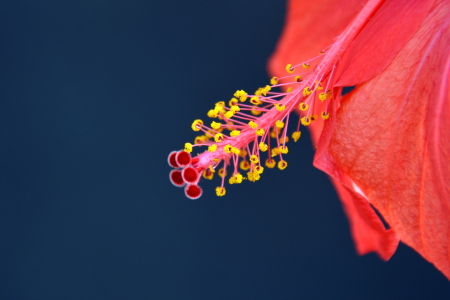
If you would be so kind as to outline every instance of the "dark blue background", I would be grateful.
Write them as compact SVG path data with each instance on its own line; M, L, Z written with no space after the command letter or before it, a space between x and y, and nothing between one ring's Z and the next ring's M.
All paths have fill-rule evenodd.
M183 191L170 185L166 158L169 152L180 148L196 135L189 128L193 119L205 118L205 112L218 100L228 100L236 89L253 90L269 81L264 66L275 45L283 24L286 2L277 0L179 1L0 1L0 141L0 299L352 299L407 299L449 299L450 285L443 275L404 244L387 264L372 254L360 257L355 254L346 219L333 189L326 176L311 166L313 152L307 135L290 149L288 169L266 171L259 182L228 187L227 197L219 198L213 194L218 182L202 182L204 196L196 201L185 199Z

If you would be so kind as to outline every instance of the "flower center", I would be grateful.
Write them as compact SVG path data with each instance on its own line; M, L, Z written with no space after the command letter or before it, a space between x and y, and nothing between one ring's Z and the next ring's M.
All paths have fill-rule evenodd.
M213 108L207 112L207 117L215 119L208 127L204 121L198 119L193 122L191 128L195 131L204 133L195 138L193 143L186 143L183 151L173 152L169 155L169 165L177 170L181 169L180 173L171 173L171 179L175 186L184 186L180 180L186 184L185 193L188 198L197 199L201 194L201 189L197 186L201 173L205 179L213 179L215 173L219 166L218 174L221 179L221 185L215 189L218 197L226 195L225 182L227 175L227 169L233 169L228 178L228 184L237 184L246 180L254 182L260 179L265 167L270 168L277 166L282 171L289 165L283 157L289 152L287 144L291 138L294 142L298 141L301 135L301 126L323 126L323 122L316 122L320 118L325 121L331 117L327 109L329 101L333 98L331 79L333 75L334 67L324 68L320 63L326 55L323 50L318 56L296 65L288 64L286 68L286 77L274 77L270 80L270 84L257 89L252 95L242 90L237 90L228 102L217 102ZM300 117L295 129L289 136L288 132L289 117L292 112L298 110ZM195 157L191 157L190 153L197 147L205 149ZM311 71L311 63L318 66Z

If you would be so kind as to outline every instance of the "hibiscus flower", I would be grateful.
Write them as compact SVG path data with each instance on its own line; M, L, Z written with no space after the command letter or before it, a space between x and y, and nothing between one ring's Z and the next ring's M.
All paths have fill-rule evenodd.
M299 122L291 137L295 142L300 136L302 126L311 129L313 143L317 148L313 165L329 174L339 194L349 221L358 254L375 252L385 261L393 255L399 241L408 244L450 278L450 135L444 131L450 127L449 81L450 65L450 0L403 1L399 0L320 0L316 1L290 0L288 6L287 23L277 48L269 63L269 70L274 76L271 83L251 94L238 90L228 104L219 101L207 116L220 119L206 126L202 120L194 120L191 129L205 133L195 139L194 144L186 143L184 150L172 152L168 163L175 168L169 175L173 184L185 188L185 194L192 199L200 198L202 191L198 184L201 176L210 180L217 172L223 183L215 190L218 196L226 195L225 180L230 166L233 170L228 179L229 184L240 183L244 180L257 181L266 167L283 169L288 166L284 156L287 152L289 114L296 110L300 112ZM207 150L196 157L191 157L192 148L206 145ZM341 97L342 87L357 86L350 94ZM263 164L262 152L268 152L268 157ZM283 92L276 92L273 88L280 88Z

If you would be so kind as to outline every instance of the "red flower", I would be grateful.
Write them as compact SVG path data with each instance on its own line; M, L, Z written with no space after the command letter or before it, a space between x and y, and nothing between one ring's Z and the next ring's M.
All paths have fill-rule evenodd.
M201 197L202 191L198 184L201 178L212 179L218 167L221 185L215 189L218 196L226 195L225 180L229 167L233 169L228 178L229 184L238 184L246 180L253 182L258 181L265 167L283 170L289 165L284 158L287 152L289 113L298 110L301 116L291 138L296 142L301 136L301 126L308 126L312 132L313 142L317 147L314 165L329 174L337 189L348 217L358 253L363 254L374 251L385 261L395 252L399 239L411 246L450 278L450 134L444 131L450 129L449 79L450 69L450 0L340 0L290 0L288 10L287 24L277 49L269 64L270 72L275 75L271 83L250 94L238 89L229 102L217 102L207 115L218 120L211 123L210 128L199 118L192 123L192 130L204 133L196 137L194 143L186 143L184 149L169 154L169 165L175 169L170 174L171 182L178 187L184 187L185 195L193 200ZM342 87L357 85L354 91L341 97ZM206 147L206 151L192 158L193 147ZM390 227L386 229L372 206L378 210ZM284 92L274 92L274 87L281 88ZM263 153L268 153L267 158L263 160Z
M356 86L355 90L343 97L334 96L327 105L332 117L322 126L310 127L317 150L314 161L315 166L330 175L342 201L344 209L350 221L352 233L359 254L375 251L386 261L394 253L399 239L413 248L434 265L450 279L450 132L450 102L450 0L419 0L415 1L387 0L362 1L358 0L327 0L313 1L291 0L288 7L287 23L277 48L269 63L270 72L278 77L284 74L284 66L288 63L302 61L313 55L317 49L329 45L334 37L338 36L325 57L318 66L322 72L331 66L335 72L330 80L332 87ZM386 230L371 205L379 211L391 228Z

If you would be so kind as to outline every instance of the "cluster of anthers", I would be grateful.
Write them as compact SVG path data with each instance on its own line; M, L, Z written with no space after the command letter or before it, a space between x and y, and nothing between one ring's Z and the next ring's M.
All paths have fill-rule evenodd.
M170 173L170 180L176 187L184 187L185 195L191 199L198 199L202 194L202 190L198 184L201 178L213 179L215 172L221 177L221 185L216 188L217 197L226 195L225 177L230 184L238 184L246 180L254 182L260 179L265 167L284 170L288 165L283 156L289 152L287 144L291 137L294 142L298 141L301 135L301 125L308 126L320 117L326 120L330 117L327 108L327 104L333 95L331 83L334 68L325 72L317 60L324 56L323 50L319 56L297 65L288 64L286 68L287 76L279 78L274 77L270 80L270 84L258 89L253 95L241 90L236 91L227 106L225 102L217 102L214 108L208 111L207 116L217 120L211 122L210 126L206 126L203 120L197 119L192 124L192 130L204 133L196 137L193 143L185 143L183 150L171 152L168 158L168 163L173 169ZM300 111L300 117L295 130L289 138L287 130L290 113L297 109ZM194 157L190 155L196 147L208 147L203 152ZM233 170L231 174L227 178L227 171L231 165ZM267 158L263 161L261 152L267 152ZM277 87L283 89L284 93L272 90ZM314 63L316 67L312 69L310 63ZM298 68L302 72L295 72Z

